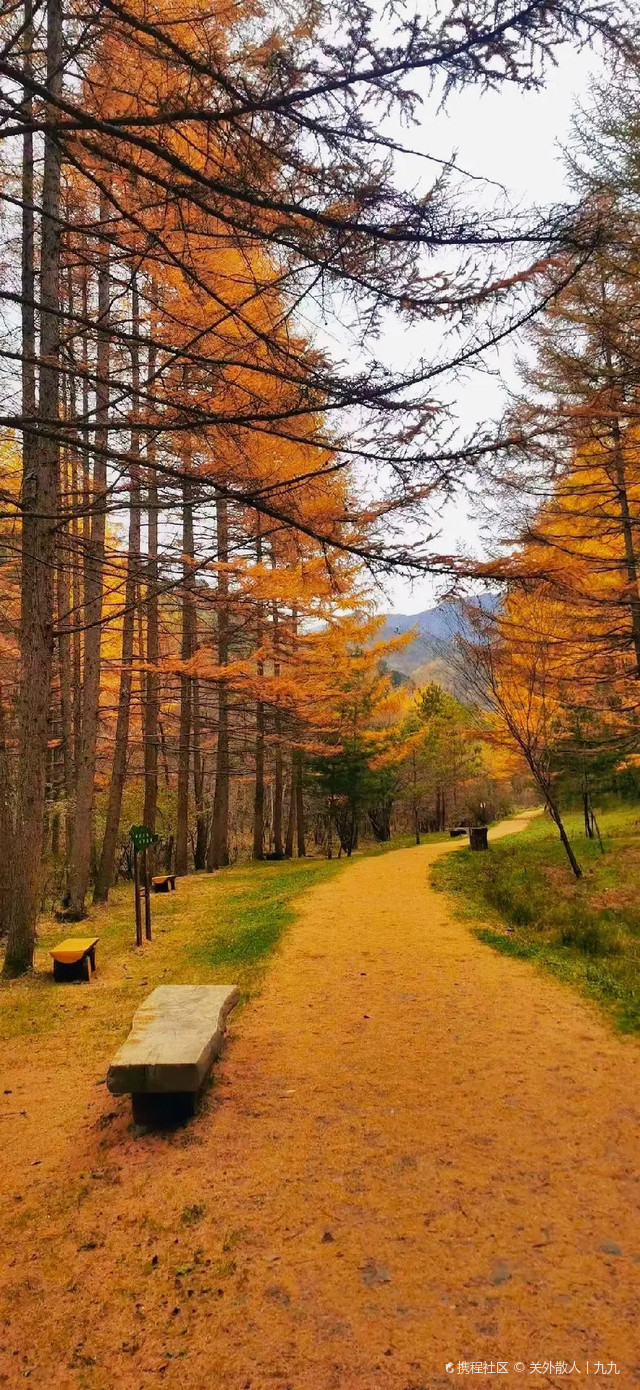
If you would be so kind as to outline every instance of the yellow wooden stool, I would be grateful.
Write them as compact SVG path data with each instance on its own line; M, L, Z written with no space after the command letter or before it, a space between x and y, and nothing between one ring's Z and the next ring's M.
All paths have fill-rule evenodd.
M67 982L79 980L89 981L96 968L95 955L95 949L99 938L68 938L54 947L50 953L53 959L53 970L54 980L58 982Z
M175 891L175 874L165 874L156 876L152 878L152 885L155 893L164 892Z

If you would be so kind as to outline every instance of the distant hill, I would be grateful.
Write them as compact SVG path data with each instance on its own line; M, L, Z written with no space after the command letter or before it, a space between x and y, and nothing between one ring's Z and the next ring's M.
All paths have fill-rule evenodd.
M419 684L425 684L429 680L437 680L442 684L448 684L447 657L461 628L461 618L459 606L454 600L448 600L417 614L390 614L385 616L385 621L375 640L388 640L416 629L416 636L408 646L390 656L389 666L415 679L418 674ZM477 601L484 608L491 610L496 606L497 599L495 595L487 594L479 597Z

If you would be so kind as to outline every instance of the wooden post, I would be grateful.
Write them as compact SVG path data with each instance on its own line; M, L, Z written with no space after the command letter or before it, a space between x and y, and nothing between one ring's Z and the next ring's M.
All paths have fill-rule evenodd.
M150 886L149 859L149 847L147 846L144 851L144 883L145 905L145 936L148 941L152 940L151 925Z
M135 910L136 932L136 946L141 946L143 942L141 913L140 892L140 884L138 852L134 844L134 892Z

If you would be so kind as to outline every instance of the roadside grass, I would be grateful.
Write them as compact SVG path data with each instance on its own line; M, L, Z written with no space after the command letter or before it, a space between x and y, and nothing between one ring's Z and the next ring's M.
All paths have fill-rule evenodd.
M466 848L438 860L432 867L433 887L459 896L461 916L471 920L476 936L502 954L532 961L596 1001L603 1007L621 1031L640 1033L640 806L627 806L602 812L598 817L605 851L602 855L598 842L585 839L581 815L569 814L564 820L584 875L581 881L574 880L555 829L546 817L535 818L524 832L492 843L489 853L473 853Z
M25 978L3 983L0 989L0 1038L4 1041L23 1034L68 1031L74 1035L74 1045L91 1047L100 1035L125 1036L133 1011L144 995L162 983L238 983L244 1000L258 992L271 953L295 915L295 900L308 889L340 872L347 861L309 859L243 864L212 874L194 874L178 880L175 894L152 895L152 941L136 949L132 884L121 885L112 891L108 905L91 908L89 918L75 929L78 935L96 934L100 938L97 949L97 973L89 985L53 983L49 948L71 932L49 916L41 921L34 971Z
M394 835L388 842L367 842L360 848L354 852L353 858L362 857L372 857L399 849L416 847L415 833ZM450 837L448 831L443 832L421 833L420 840L421 846L449 841Z
M351 861L414 845L414 836L397 836L385 844L366 843L352 857L328 860L311 857L279 862L243 863L213 874L193 874L177 880L176 893L152 895L152 941L136 949L132 884L122 884L111 891L109 903L91 908L87 920L76 927L58 923L51 915L41 918L34 972L20 980L0 983L0 1041L34 1033L68 1033L70 1045L89 1048L106 1035L115 1040L127 1032L133 1011L144 996L161 983L238 983L244 1000L258 993L269 959L296 914L296 900L306 891L343 870ZM90 985L54 985L49 950L62 936L97 934L97 972ZM423 844L449 838L445 835L421 836Z

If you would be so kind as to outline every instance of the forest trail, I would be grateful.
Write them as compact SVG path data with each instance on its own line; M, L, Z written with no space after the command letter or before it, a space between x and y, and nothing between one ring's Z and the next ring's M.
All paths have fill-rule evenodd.
M106 1390L162 1385L183 1390L373 1390L440 1390L441 1386L614 1385L623 1390L640 1383L638 1179L640 1050L615 1034L588 1004L526 963L505 959L478 942L428 884L430 863L451 846L439 844L365 858L308 894L267 975L262 995L237 1016L203 1112L185 1132L168 1137L133 1136L126 1103L116 1102L71 1058L68 1082L50 1083L52 1121L36 1152L14 1149L1 1160L14 1212L0 1341L0 1367L5 1383ZM506 1361L509 1373L456 1374L459 1362L496 1364ZM72 1126L61 1124L74 1105L64 1086L85 1086ZM580 1369L564 1375L548 1365L563 1361ZM492 833L507 834L519 825L508 821ZM619 1374L592 1373L614 1362Z

